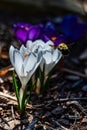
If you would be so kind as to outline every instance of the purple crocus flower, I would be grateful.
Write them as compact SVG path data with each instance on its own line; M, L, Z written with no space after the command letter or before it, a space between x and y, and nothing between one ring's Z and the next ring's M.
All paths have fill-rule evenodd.
M67 55L69 53L69 49L67 45L68 41L64 35L60 34L56 37L51 37L52 42L53 40L54 46L54 47L59 49L62 53L62 54Z
M56 30L56 26L51 22L47 22L44 26L43 30L42 39L45 43L46 42L50 40L52 38L50 37L57 36L58 35L58 31Z
M42 30L42 25L38 24L40 25L35 25L30 28L28 34L28 40L32 40L33 41L40 38Z
M67 39L63 36L65 35L60 34L56 37L57 36L51 37L51 39L54 43L55 48L56 47L60 45L62 43L67 44Z
M17 23L19 24L14 24L14 30L16 38L20 40L23 44L26 44L27 39L28 40L32 40L33 41L39 38L41 33L41 28L43 27L39 24L40 25L33 25L21 23Z
M18 23L13 25L14 30L16 30L18 28L23 28L23 29L27 27L29 28L31 25L32 24L29 24L25 23L27 24L20 22Z
M69 16L64 16L62 21L60 25L60 29L63 34L71 41L74 42L72 41L76 41L82 38L85 34L87 29L87 25L79 19L77 15L67 15Z
M13 25L14 29L15 37L21 41L21 42L25 43L28 37L28 33L30 28L32 25L23 23L18 23Z
M49 21L50 22L47 22L44 26L44 30L46 30L54 32L56 31L56 27L54 23Z

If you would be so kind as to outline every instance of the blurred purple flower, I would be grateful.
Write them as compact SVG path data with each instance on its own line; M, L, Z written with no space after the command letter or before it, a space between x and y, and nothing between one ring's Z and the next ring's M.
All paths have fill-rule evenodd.
M47 22L44 26L43 30L42 39L45 43L46 42L52 39L51 38L51 37L56 36L58 35L58 31L56 30L56 26L51 22Z
M27 24L23 23L19 22L19 23L13 25L14 30L16 30L18 28L22 28L22 29L26 28L30 28L31 24L29 24L25 23Z
M53 42L55 47L59 46L61 43L67 44L67 39L63 36L65 35L60 34L56 37L57 36L51 37L51 39Z
M40 24L38 25L34 25L34 26L29 24L19 23L18 24L14 24L13 27L14 27L14 31L16 38L20 40L23 44L26 44L27 39L28 40L32 40L33 41L40 37L41 31L42 26Z
M32 26L29 30L28 36L28 40L32 40L33 41L40 38L42 30L42 25L36 25Z
M44 26L44 30L46 30L54 32L56 31L56 27L55 24L49 21L50 22L47 22Z
M25 43L28 37L28 33L31 26L30 24L20 23L15 24L13 25L14 29L15 37L21 41L21 42Z
M85 35L87 28L87 27L86 23L82 22L78 17L77 15L67 15L69 16L64 16L62 22L61 21L60 26L61 34L62 32L65 36L66 37L71 41L74 42L72 41L76 41L80 39Z

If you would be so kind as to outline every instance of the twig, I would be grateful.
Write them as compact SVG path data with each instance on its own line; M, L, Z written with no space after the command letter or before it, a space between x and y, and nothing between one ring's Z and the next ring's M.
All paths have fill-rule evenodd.
M76 75L83 78L87 79L87 75L81 73L76 71L65 68L64 68L60 70L64 72L65 72Z
M35 107L35 109L40 107L44 107L45 105L45 107L51 105L53 103L59 102L59 103L71 101L87 101L87 97L83 97L85 98L66 98L54 99L56 100L52 99L54 100L45 101L44 104L37 105L33 105L33 110ZM46 104L47 104L47 105L46 106Z
M16 125L16 121L14 111L13 106L11 106L12 115L14 122L14 127Z
M85 109L80 105L78 101L70 101L72 102L67 102L67 105L75 104L79 109L81 112L87 116L87 112L85 112Z
M48 128L46 129L52 130L56 130L56 129L46 124L40 124L40 126L44 127L42 128L46 127ZM45 130L46 128L44 129ZM58 128L58 130L59 130L59 129Z
M0 96L3 97L10 99L14 101L18 101L16 99L16 97L14 97L5 93L1 92L0 91Z
M83 97L85 98L62 98L53 100L45 101L45 103L49 103L49 104L57 102L61 102L74 101L80 101L78 100L83 101L87 101L87 97ZM41 104L40 103L40 105L41 105ZM42 105L43 105L43 104L42 103Z
M68 129L63 126L57 121L54 121L52 118L52 121L56 123L61 129L62 127L62 130L71 130L69 129ZM58 128L54 130L59 130L59 128Z
M0 91L0 96L3 97L7 98L16 102L17 104L17 100L15 96L14 97L5 93L1 92ZM32 105L28 104L27 105L28 108L33 108Z
M28 130L33 130L35 125L38 121L40 119L36 118L28 125L29 126L25 129Z
M0 117L4 123L8 125L10 128L10 125L8 123L6 119L3 119L0 115Z

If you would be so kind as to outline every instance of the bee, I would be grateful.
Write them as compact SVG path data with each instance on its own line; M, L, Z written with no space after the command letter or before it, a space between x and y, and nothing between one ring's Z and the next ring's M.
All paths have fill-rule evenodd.
M62 53L64 55L68 55L69 51L69 50L68 46L64 43L60 43L57 47Z
M60 43L56 48L54 45L50 45L51 47L55 49L57 48L59 48L57 49L61 51L63 55L68 55L69 54L69 50L68 46L64 43Z
M58 37L55 36L51 37L51 39L54 43L54 48L58 48L62 53L63 55L67 55L69 53L69 49L66 43L65 44L66 41L64 36L63 35L59 35Z

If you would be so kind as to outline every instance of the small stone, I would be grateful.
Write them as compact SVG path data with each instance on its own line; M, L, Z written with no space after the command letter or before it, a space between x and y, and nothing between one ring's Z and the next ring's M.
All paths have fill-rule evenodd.
M71 75L67 75L69 76L65 76L65 80L66 79L73 81L76 81L80 79L80 77L79 76Z
M87 85L84 85L82 88L83 91L87 92Z
M87 76L87 68L85 68L84 71Z
M70 124L69 120L65 119L59 119L58 122L63 125L67 126L71 125Z
M79 59L82 60L87 60L87 49L85 49L85 51L80 55Z
M53 110L52 113L52 114L57 115L59 115L63 113L64 111L64 109L60 106L59 106Z
M2 78L0 78L0 83L3 83L4 82Z

